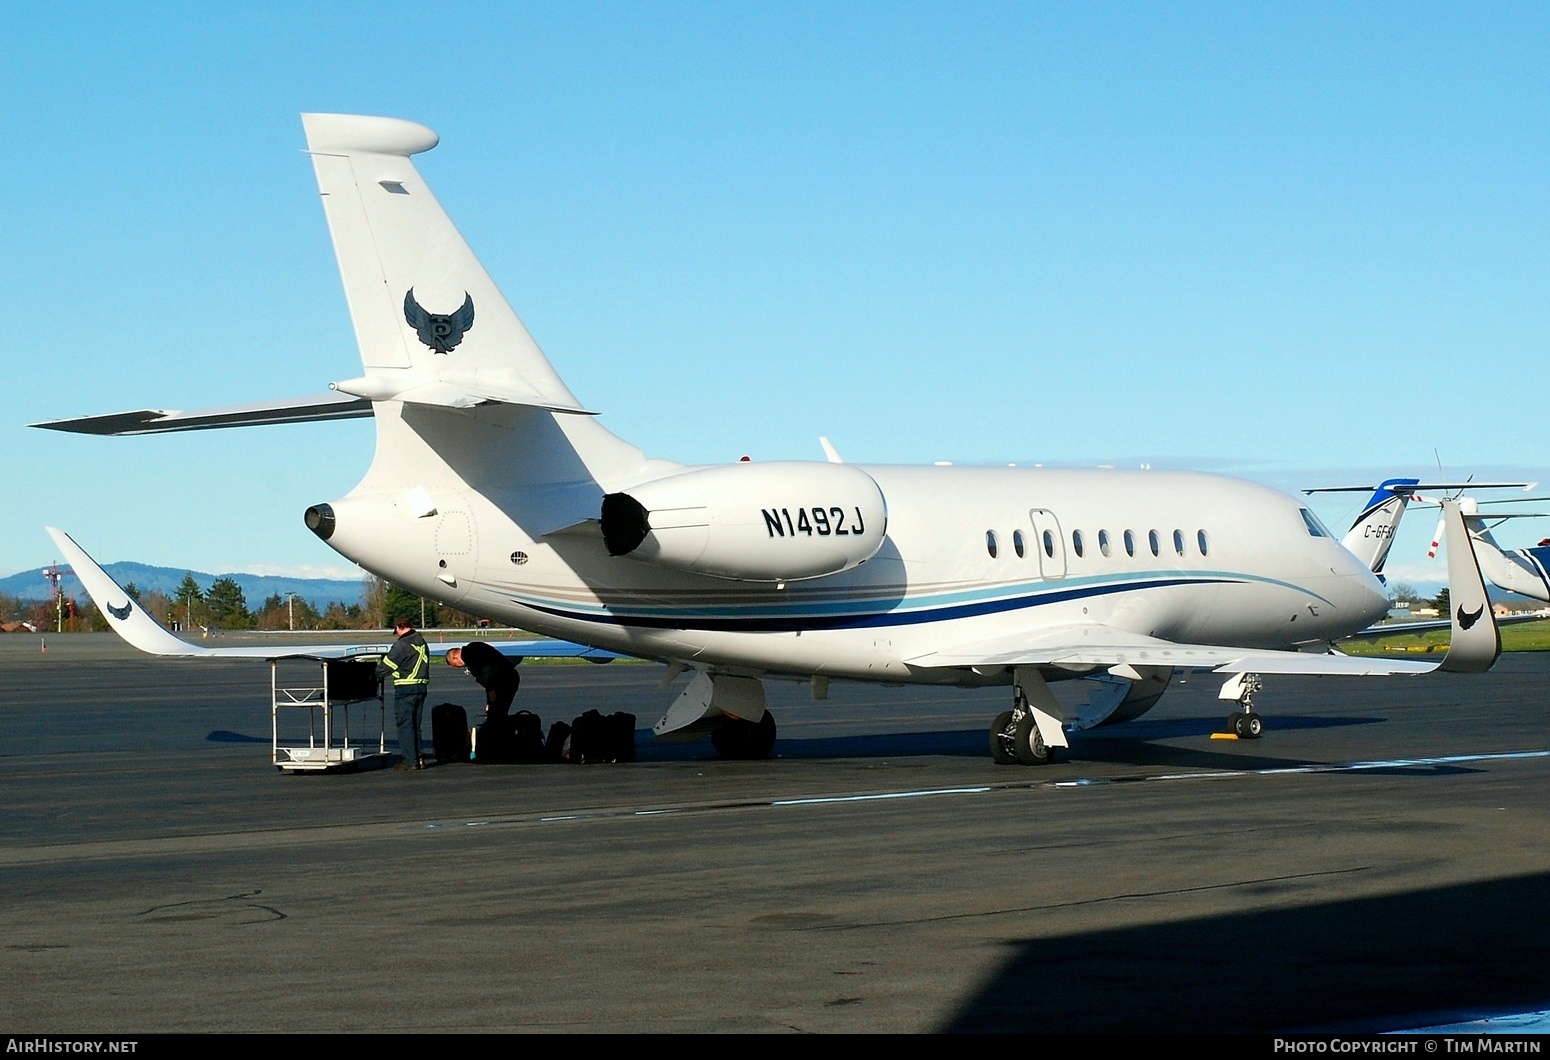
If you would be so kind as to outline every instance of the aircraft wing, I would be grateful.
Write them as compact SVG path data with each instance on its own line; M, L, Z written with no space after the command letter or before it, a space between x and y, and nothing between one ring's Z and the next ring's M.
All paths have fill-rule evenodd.
M1452 626L1452 618L1409 622L1399 622L1374 625L1342 639L1347 640L1372 640L1392 636L1421 633L1439 630L1449 630ZM1495 621L1498 626L1512 625L1534 622L1550 621L1550 614L1529 612L1496 617Z
M977 642L908 659L910 665L922 667L984 667L1041 665L1078 667L1131 665L1140 666L1209 667L1220 673L1316 674L1366 676L1425 673L1437 668L1438 663L1404 660L1180 643L1137 634L1093 622L1041 629L988 641Z
M67 533L49 526L48 532L114 631L134 647L149 654L168 657L276 659L297 658L318 660L380 657L390 650L392 642L374 643L236 646L215 647L189 643L171 633L138 605ZM572 642L548 639L487 641L508 657L580 658L604 663L622 656ZM460 642L430 644L431 655L444 655L449 648L461 646Z
M371 400L352 395L332 392L324 395L188 411L148 409L41 422L29 426L66 432L99 435L135 435L258 425L266 425L370 417L373 413Z

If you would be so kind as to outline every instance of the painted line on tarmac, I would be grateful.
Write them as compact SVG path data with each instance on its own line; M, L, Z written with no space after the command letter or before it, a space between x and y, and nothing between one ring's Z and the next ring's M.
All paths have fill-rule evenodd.
M992 786L932 789L840 796L817 797L777 800L766 803L770 806L793 806L846 803L964 794L982 794L996 789Z
M1080 777L1013 780L980 785L776 799L764 798L728 799L676 805L621 808L544 815L425 821L394 820L365 823L257 830L113 840L96 840L36 846L11 846L0 840L0 867L67 861L177 856L240 850L249 852L276 847L357 842L401 835L406 827L439 836L479 828L619 819L696 816L701 814L779 807L816 807L863 803L893 803L914 798L1089 787L1153 781L1219 780L1248 777L1350 772L1548 759L1550 749L1544 749L1238 770L1199 771L1114 777Z
M1134 779L1163 780L1190 780L1219 779L1251 775L1280 775L1367 771L1385 769L1461 764L1477 762L1537 759L1550 757L1550 749L1544 750L1468 754L1308 765L1291 767L1269 767L1261 769L1166 774Z
M1550 749L1526 751L1485 753L1350 762L1256 769L1206 771L1103 778L1099 777L1017 781L977 786L908 790L764 800L734 800L689 806L610 810L539 817L537 823L546 823L658 816L679 816L744 809L836 805L1023 790L1077 788L1160 781L1221 780L1250 777L1352 772L1484 762L1550 758ZM520 823L517 819L499 823Z

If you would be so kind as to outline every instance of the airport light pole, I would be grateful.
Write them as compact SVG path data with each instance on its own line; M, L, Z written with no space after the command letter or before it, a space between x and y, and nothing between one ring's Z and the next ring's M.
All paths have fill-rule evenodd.
M294 608L293 610L295 592L287 592L287 602L289 625L289 630L294 631Z

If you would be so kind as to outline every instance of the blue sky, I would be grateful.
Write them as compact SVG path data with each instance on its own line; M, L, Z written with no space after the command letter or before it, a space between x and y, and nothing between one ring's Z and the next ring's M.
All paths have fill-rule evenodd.
M0 78L8 149L0 155L0 309L10 323L1 404L1 575L55 558L42 525L62 525L100 557L211 570L338 571L344 562L302 528L302 509L348 492L370 459L371 426L357 422L124 439L80 438L24 429L34 420L141 407L190 408L319 392L360 370L297 115L306 109L391 114L428 123L443 136L420 168L574 392L615 431L656 455L684 461L818 457L823 433L852 461L1139 463L1230 471L1290 488L1433 468L1550 480L1542 395L1550 324L1550 9L1542 5L574 4L61 5L12 10ZM1418 514L1392 560L1412 580L1432 524ZM1319 502L1332 525L1358 503ZM1523 523L1508 542L1550 533Z

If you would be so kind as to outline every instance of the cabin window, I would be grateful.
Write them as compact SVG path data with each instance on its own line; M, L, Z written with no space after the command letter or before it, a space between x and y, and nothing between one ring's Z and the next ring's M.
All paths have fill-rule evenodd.
M1314 537L1333 537L1330 532L1309 509L1303 508L1299 510L1310 535Z
M1173 533L1173 541L1176 554L1181 557L1185 555L1185 544L1184 537L1181 530L1176 529Z
M998 549L997 537L994 531L987 531L985 536L986 542L986 546L989 556L993 559L997 557Z
M1015 552L1018 558L1024 558L1025 554L1025 542L1023 534L1020 530L1014 530L1012 537Z
M1158 533L1154 530L1149 530L1148 537L1150 550L1154 557L1160 555L1160 545Z
M1084 555L1084 539L1081 530L1074 530L1072 535L1073 547L1076 556L1080 558Z
M1109 536L1106 530L1100 530L1098 536L1099 547L1101 553L1105 558L1111 555L1111 545Z
M1200 555L1205 557L1208 553L1208 539L1205 531L1202 529L1197 531L1197 543Z
M1133 557L1135 554L1135 544L1133 532L1127 529L1123 534L1124 545L1127 555Z
M1052 531L1044 530L1042 537L1044 550L1047 557L1053 558L1055 551L1055 540Z

